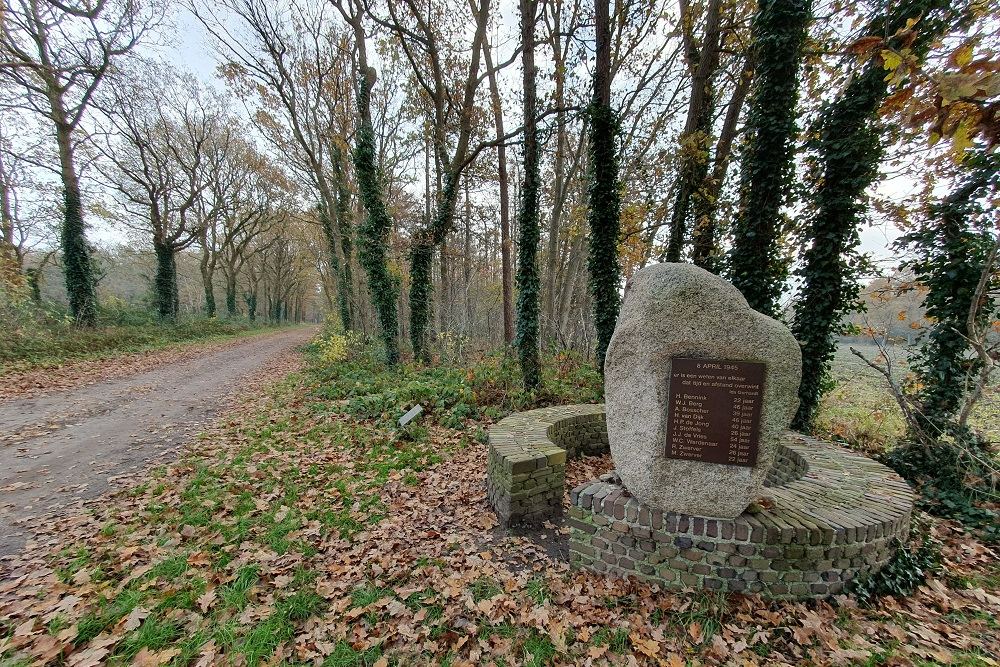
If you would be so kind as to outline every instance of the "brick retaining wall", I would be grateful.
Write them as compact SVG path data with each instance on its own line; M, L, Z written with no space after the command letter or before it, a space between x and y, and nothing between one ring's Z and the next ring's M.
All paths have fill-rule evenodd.
M572 490L569 512L571 565L599 572L625 574L656 582L666 588L699 588L738 592L755 592L775 598L821 598L841 592L851 579L878 570L891 556L898 541L906 541L914 497L906 483L888 468L861 455L813 438L788 432L765 484L774 506L728 520L682 515L650 509L629 494L614 472ZM609 451L603 405L573 405L540 409L509 416L490 428L487 486L489 500L504 525L539 522L562 515L566 459L579 453L598 454Z
M776 598L821 598L841 592L851 579L877 570L889 560L899 540L907 538L914 497L907 484L888 468L863 456L819 440L788 433L765 493L774 499L774 507L726 520L682 515L650 509L631 496L613 472L573 489L569 512L571 565L596 571L625 574L656 582L666 588L701 588L724 591L753 592Z
M593 455L608 452L604 405L571 405L546 408L513 414L490 428L487 479L488 498L503 525L535 523L562 516L566 459L581 452Z

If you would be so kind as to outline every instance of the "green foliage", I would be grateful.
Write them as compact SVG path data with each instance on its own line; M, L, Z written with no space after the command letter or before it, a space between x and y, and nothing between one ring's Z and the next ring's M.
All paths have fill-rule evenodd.
M374 80L374 71L368 76L362 77L359 83L358 105L362 121L357 133L357 143L353 157L361 198L368 215L359 227L358 248L359 261L368 278L370 295L377 317L386 360L391 364L398 362L399 354L397 310L397 300L399 292L399 278L390 272L387 259L388 242L392 227L392 220L386 207L382 180L377 168L375 136L370 117L370 87Z
M620 230L621 192L619 177L619 163L616 140L619 129L616 113L609 105L591 103L589 114L591 128L590 153L590 199L589 222L590 228L588 261L589 283L594 302L594 314L597 337L596 351L598 367L603 374L605 354L616 324L620 307L621 268L618 253L618 242Z
M443 242L451 228L458 191L458 176L450 172L445 172L443 190L441 198L428 228L418 231L412 243L410 254L410 286L409 295L410 317L410 334L414 357L426 361L429 357L426 334L430 316L432 288L432 279L431 272L435 248Z
M941 557L941 545L932 535L928 526L916 520L911 527L908 544L902 544L898 539L894 540L895 553L885 566L873 574L853 580L848 588L861 604L869 605L875 602L878 597L889 595L898 596L908 596L914 593L918 587L924 583L928 575L932 574L939 569Z
M835 338L843 316L858 306L859 285L857 279L866 262L858 253L859 231L867 206L864 194L877 177L883 149L878 110L887 93L887 83L882 61L877 56L864 67L833 102L823 106L809 146L813 156L810 170L811 196L806 209L808 247L799 274L803 281L802 293L796 304L792 330L802 347L803 369L799 393L800 405L792 427L805 431L811 428L821 394L821 389L835 351ZM866 35L893 35L888 41L888 47L901 47L901 37L897 35L910 19L920 19L910 49L918 57L925 55L931 43L944 27L944 15L950 3L943 0L906 0L889 6L867 26Z
M410 286L408 299L410 310L410 336L414 357L419 360L427 360L429 355L426 339L427 326L430 318L432 279L431 273L434 254L433 240L424 232L415 236L410 249Z
M540 388L534 391L525 391L516 367L506 355L496 354L466 364L464 369L451 366L428 367L403 364L389 367L370 354L353 354L341 363L322 362L320 348L311 345L308 350L311 372L315 377L314 396L322 400L327 409L348 414L359 419L373 419L392 429L396 421L406 410L419 403L426 410L418 419L421 425L434 424L460 430L476 420L497 420L515 411L556 404L598 402L602 397L602 379L592 366L579 357L563 353L555 356L545 365Z
M83 326L94 326L97 322L97 304L96 287L89 248L86 241L81 199L78 185L64 189L64 213L61 231L61 242L66 285L69 297L71 312L76 323Z
M156 272L154 280L154 306L160 317L171 320L176 318L179 308L179 299L175 250L168 244L154 242L154 248L156 259Z
M1000 514L994 509L978 504L966 488L942 488L924 485L921 489L921 496L917 504L919 508L933 515L956 520L962 523L964 527L982 541L1000 545Z
M944 437L932 445L924 445L911 440L889 452L883 459L885 463L916 486L920 494L917 507L933 515L958 520L969 530L985 541L1000 542L1000 514L989 506L990 499L984 480L990 479L990 471L986 470L981 457L972 458L968 454L968 447L950 437Z
M734 224L733 246L728 262L729 278L741 291L752 308L774 317L778 315L778 301L787 278L788 263L780 251L782 208L787 202L794 180L793 160L800 61L811 11L811 0L762 0L753 21L754 83L745 128L747 143L741 161L740 205Z
M982 365L969 346L967 325L977 288L993 243L993 215L985 212L983 205L1000 185L1000 156L981 153L968 159L964 165L969 167L957 189L942 201L930 207L927 217L895 244L897 250L909 253L915 258L902 265L913 270L916 280L928 290L923 302L927 317L934 323L925 330L920 348L911 366L916 372L918 384L917 398L922 430L934 435L955 430L953 422L970 386L969 378L979 373ZM977 305L976 325L981 328L988 325L1000 307L997 303L988 301Z

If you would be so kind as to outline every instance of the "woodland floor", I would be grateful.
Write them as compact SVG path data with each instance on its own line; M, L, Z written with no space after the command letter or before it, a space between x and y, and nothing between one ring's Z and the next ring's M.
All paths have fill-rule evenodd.
M505 361L490 357L471 367L403 368L390 371L363 359L327 364L314 349L304 357L284 354L274 366L244 382L239 399L174 461L123 480L120 489L78 511L34 526L38 533L23 553L0 562L0 664L128 665L319 664L332 666L613 664L694 665L712 664L997 665L1000 657L1000 565L997 553L946 521L933 524L942 545L943 569L910 598L882 598L864 609L843 596L829 603L773 603L754 597L661 592L652 586L569 570L561 548L567 529L552 523L536 534L518 535L499 530L484 497L485 428L506 413L534 405L598 400L599 378L568 356L546 360L545 391L528 397L519 391ZM607 457L572 462L567 487L610 468ZM401 411L418 401L428 408L420 424L400 433L392 424Z

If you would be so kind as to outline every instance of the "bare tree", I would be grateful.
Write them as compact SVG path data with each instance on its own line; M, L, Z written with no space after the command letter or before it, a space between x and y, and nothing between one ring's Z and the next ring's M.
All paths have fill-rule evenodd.
M353 128L350 124L351 66L347 51L340 43L343 38L331 29L333 11L326 4L292 0L279 6L265 0L224 0L220 2L193 1L190 8L216 40L220 53L226 61L223 70L228 80L246 97L255 96L260 105L254 114L263 135L299 173L304 174L316 192L324 210L332 215L339 210L335 164L338 143L345 144ZM339 219L330 229L330 262L334 267L338 290L351 290L339 268L349 266L352 257L345 253L344 235L350 228L350 220Z
M0 22L0 75L12 81L22 92L16 106L39 114L51 122L56 139L63 192L64 216L61 233L64 269L72 314L80 324L93 325L96 321L96 293L89 249L86 242L79 172L76 157L77 146L87 138L80 128L96 92L111 70L114 62L131 51L160 20L163 8L154 2L146 3L127 0L101 0L97 2L58 2L54 0L14 0L6 2Z
M126 216L119 218L123 224L150 236L156 256L155 298L157 310L162 317L173 318L178 312L176 254L201 238L207 219L216 216L225 201L215 201L211 207L205 207L203 197L212 184L218 181L220 167L231 139L231 127L218 103L192 81L179 78L162 69L149 72L138 82L116 86L108 114L115 131L100 147L107 164L99 168L117 192L118 203ZM149 81L160 81L159 87L150 86Z

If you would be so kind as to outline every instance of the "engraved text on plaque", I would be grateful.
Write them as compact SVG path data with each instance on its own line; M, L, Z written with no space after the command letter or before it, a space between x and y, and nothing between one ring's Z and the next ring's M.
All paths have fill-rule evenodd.
M758 452L759 431L765 363L708 359L674 358L671 362L668 403L666 449L665 453L668 458L744 466L755 466Z

